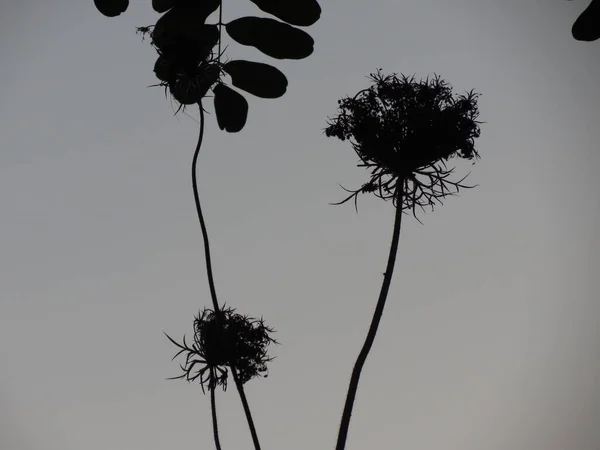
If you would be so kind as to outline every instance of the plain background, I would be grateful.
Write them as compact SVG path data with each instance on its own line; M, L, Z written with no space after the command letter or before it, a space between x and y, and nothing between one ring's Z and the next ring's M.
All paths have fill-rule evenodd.
M373 197L360 198L358 215L352 205L329 206L345 194L337 184L355 188L367 179L349 145L323 136L327 117L336 114L336 100L368 86L367 75L377 69L422 77L438 72L459 93L472 89L481 93L482 136L477 143L482 159L474 166L458 166L459 176L472 169L469 181L480 186L451 199L432 213L404 221L396 271L380 331L362 377L347 448L431 450L592 450L600 448L600 346L598 195L600 91L598 82L600 43L574 42L569 29L588 2L556 0L324 0L322 19L307 30L316 40L314 55L302 61L276 61L226 39L228 57L270 62L288 74L289 92L277 101L248 97L251 109L245 130L232 136L220 131L210 115L200 162L199 180L211 241L220 300L275 327L281 346L274 348L269 378L250 381L247 390L264 449L302 450L333 447L352 366L366 332L382 279L392 227L393 207ZM208 397L197 386L164 379L180 373L164 331L176 338L191 332L193 315L210 304L201 239L191 192L190 163L197 135L196 113L173 115L174 108L153 82L154 51L134 31L157 20L148 0L133 0L126 14L110 20L96 11L92 1L1 1L0 16L0 448L8 450L140 450L213 448ZM218 397L223 449L252 448L237 392L232 387ZM225 2L225 21L248 14L265 15L247 0Z

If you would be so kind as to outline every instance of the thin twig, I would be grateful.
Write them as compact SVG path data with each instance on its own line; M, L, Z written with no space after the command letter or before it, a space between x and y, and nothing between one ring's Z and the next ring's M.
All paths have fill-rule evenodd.
M356 396L359 381L362 369L373 344L382 315L390 286L395 263L399 240L402 214L402 187L403 183L399 181L396 190L396 208L394 225L391 246L383 282L375 310L366 339L355 363L352 373L343 412L336 446L336 450L343 450L345 446L353 407Z

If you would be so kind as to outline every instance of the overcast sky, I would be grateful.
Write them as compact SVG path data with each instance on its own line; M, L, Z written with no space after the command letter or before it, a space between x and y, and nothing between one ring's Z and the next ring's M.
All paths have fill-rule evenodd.
M468 450L592 450L600 448L600 354L599 255L600 187L594 173L600 169L600 44L573 41L570 26L588 2L580 0L334 0L322 2L323 18L308 30L315 39L315 54L302 61L276 61L228 40L227 56L273 63L289 76L289 92L277 101L249 97L250 111L246 128L236 135L219 131L213 114L208 119L198 178L209 229L220 301L265 320L279 331L269 378L250 381L247 391L264 450L333 449L352 365L368 328L384 271L393 220L393 205L370 197L360 198L358 216L351 205L329 206L345 194L337 184L355 188L367 179L349 145L322 135L327 117L336 114L337 99L369 86L365 76L377 69L422 77L438 72L459 93L472 89L482 93L480 155L469 180L480 185L416 220L404 220L396 270L380 331L363 373L350 431L347 449ZM149 0L133 0L126 14L110 20L96 11L92 1L1 1L0 28L0 448L8 450L119 450L212 449L209 397L194 385L164 379L180 373L164 331L177 338L191 331L193 315L210 304L200 232L193 203L189 168L198 129L196 113L174 116L171 104L153 83L154 51L135 34L135 27L157 21ZM234 387L217 398L224 450L250 449L251 441ZM246 0L229 1L224 6L225 21L248 14L265 15Z

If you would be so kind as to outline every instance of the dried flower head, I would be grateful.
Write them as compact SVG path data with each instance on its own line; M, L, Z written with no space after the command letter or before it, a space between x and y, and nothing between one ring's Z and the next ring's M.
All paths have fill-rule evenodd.
M213 25L196 25L196 32L193 36L189 36L184 33L172 33L173 24L168 22L161 24L160 19L156 26L138 27L137 31L144 38L149 35L152 47L159 53L154 68L155 75L160 81L157 85L169 91L173 98L180 104L180 108L196 103L204 97L207 93L220 79L222 72L221 56L212 50L219 41L219 35L217 27Z
M266 363L274 359L266 354L269 344L278 342L269 336L274 330L266 326L262 318L260 320L237 314L233 308L222 308L217 314L212 310L204 308L194 319L194 338L191 347L187 344L184 335L183 344L179 344L167 335L168 339L180 349L173 359L186 352L185 364L179 365L184 373L170 379L185 379L190 382L199 380L203 390L206 384L209 390L213 390L220 385L225 390L227 386L228 367L234 367L242 384L257 376L267 377L267 370Z
M479 95L471 91L453 98L451 87L438 76L416 82L414 77L399 76L395 74L384 76L380 70L370 75L373 85L352 97L346 97L338 102L340 113L334 119L330 119L324 133L328 136L350 141L361 161L358 167L368 167L371 171L370 179L359 190L346 190L352 194L337 204L342 204L353 198L356 204L358 194L370 192L385 200L392 199L395 204L400 196L402 210L411 210L414 216L417 206L424 210L426 206L433 207L445 197L458 192L459 188L474 187L461 184L466 177L458 181L448 180L454 169L448 169L447 162L450 158L455 157L471 160L479 157L474 145L474 139L480 136L477 101Z

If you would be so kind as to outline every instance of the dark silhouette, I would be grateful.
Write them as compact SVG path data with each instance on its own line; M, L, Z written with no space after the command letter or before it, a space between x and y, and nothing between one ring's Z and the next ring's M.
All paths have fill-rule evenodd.
M223 74L230 75L232 86L262 98L278 98L286 93L288 82L286 76L278 69L268 64L242 60L222 61L221 37L223 28L234 41L242 45L253 46L266 55L278 59L303 59L313 53L314 44L312 37L296 26L310 26L320 18L321 8L316 0L288 0L282 3L269 0L250 0L261 10L278 18L243 17L223 23L222 0L152 0L152 8L162 15L154 25L136 28L142 39L149 35L151 45L159 54L154 66L154 72L160 82L154 86L162 86L180 106L176 113L187 106L197 104L200 112L200 125L199 136L192 162L192 184L195 203L203 238L207 273L213 309L205 311L194 320L194 344L188 348L184 338L183 346L167 336L180 350L177 355L187 352L183 376L175 377L200 382L202 389L207 386L211 394L211 407L215 447L220 450L216 409L215 388L219 385L225 388L229 371L234 379L248 423L255 450L260 450L260 444L243 386L247 381L266 372L266 362L271 361L265 351L269 343L276 343L267 334L272 331L262 321L234 314L234 310L219 306L212 270L208 235L200 203L197 179L197 165L204 132L204 111L201 101L212 91L217 122L220 129L231 133L241 131L246 123L249 106L245 97L223 81ZM104 16L115 17L128 10L129 0L94 0L95 6ZM217 24L205 24L207 18L218 10Z
M94 3L97 9L104 15L108 17L115 17L126 11L129 5L129 0L94 0Z
M270 99L284 96L289 81L280 70L268 64L242 60L222 61L224 52L221 47L223 29L238 44L254 47L266 55L276 59L303 59L312 54L315 45L312 37L299 27L311 26L320 18L321 8L316 0L249 0L261 10L277 18L243 17L224 23L222 0L152 0L152 6L161 16L154 25L136 28L143 40L147 35L158 56L153 68L159 84L179 105L177 112L190 105L198 105L200 116L199 136L192 160L192 184L196 209L202 233L212 309L203 309L194 320L194 339L190 346L184 338L181 344L166 336L179 350L175 357L185 353L185 362L179 365L184 374L172 378L199 382L204 393L206 387L210 392L213 432L216 449L221 450L217 417L215 392L218 385L226 390L229 372L234 380L247 420L255 450L260 450L258 435L243 385L254 377L266 376L269 344L277 342L268 335L274 331L259 320L237 314L234 309L219 305L213 275L208 234L200 203L197 176L197 166L205 128L202 100L212 92L218 128L232 133L241 131L246 123L249 107L247 100L236 88L261 98ZM454 98L451 89L439 76L417 82L412 78L394 75L384 76L379 71L371 76L373 86L339 102L340 114L330 122L324 133L328 136L350 141L361 161L360 165L370 170L370 178L337 205L354 199L356 210L358 194L371 193L395 205L395 218L389 255L383 282L368 334L354 367L341 420L336 449L344 450L361 372L376 335L391 283L399 241L402 215L409 210L418 221L416 210L434 206L463 188L474 187L450 179L454 169L447 166L450 159L456 157L472 160L479 158L473 142L480 135L476 94L472 91ZM104 16L115 17L128 10L129 0L93 0L97 8ZM207 18L218 11L218 22L206 25ZM226 73L231 79L230 86L222 80Z
M180 109L198 103L212 90L217 121L219 128L229 132L240 132L245 125L249 107L245 97L221 80L224 74L230 75L233 86L261 98L277 98L283 96L287 90L288 80L280 70L268 64L242 60L232 60L222 63L221 37L223 29L236 42L242 45L253 46L266 55L278 59L303 59L313 53L314 41L309 34L293 25L312 25L320 16L320 8L316 0L301 0L280 5L268 0L253 0L258 7L288 22L284 22L270 18L242 17L224 24L220 0L193 1L189 0L162 0L160 5L154 4L155 9L164 14L154 25L137 28L142 35L149 35L151 44L159 55L153 68L159 82L156 86L163 86L180 105ZM219 21L215 24L206 24L207 17L219 10Z
M396 211L390 251L381 289L366 339L354 365L342 417L336 446L336 450L343 450L346 443L350 420L362 369L373 344L383 312L393 274L400 233L402 213L410 210L416 219L416 208L433 207L445 198L458 192L459 188L473 187L461 184L465 177L458 181L449 180L453 170L447 168L448 160L455 157L473 160L479 156L474 146L474 139L480 136L477 101L479 95L472 91L454 98L449 85L438 76L417 82L411 77L392 75L384 76L380 71L370 76L373 85L352 97L347 97L339 101L339 113L329 124L325 131L327 136L349 141L360 159L360 166L368 168L371 174L369 180L337 205L354 198L356 207L359 193L372 193L383 200L392 200Z
M579 41L585 41L589 42L594 41L600 38L600 0L592 0L586 9L581 13L572 26L572 34L573 38Z

